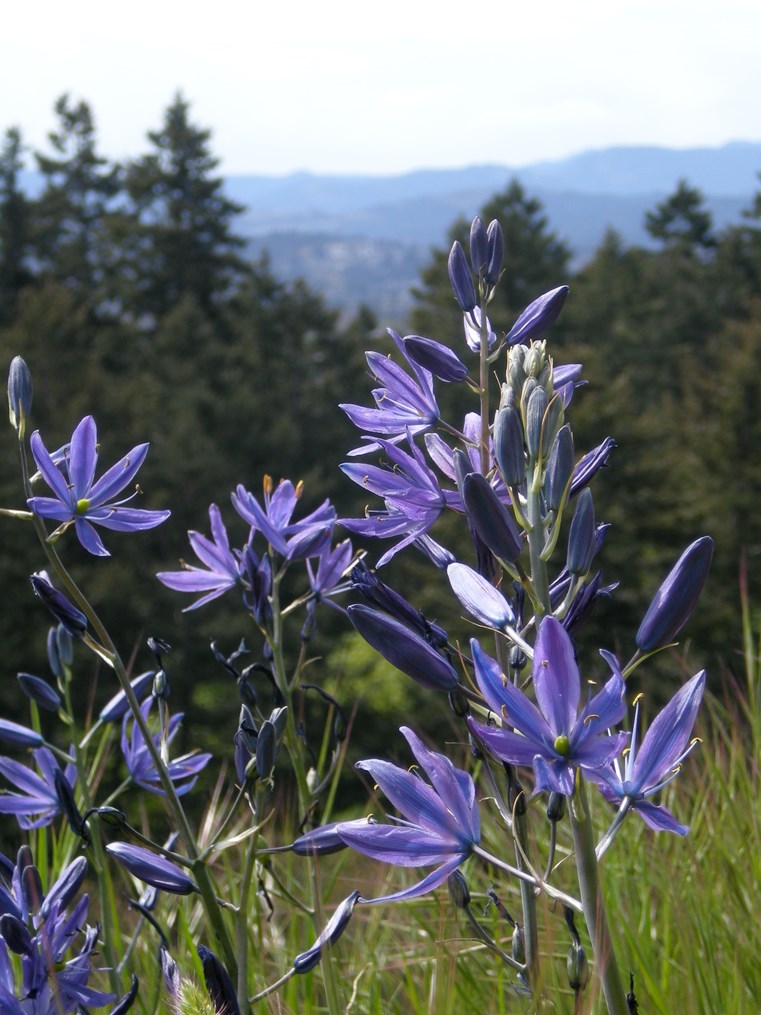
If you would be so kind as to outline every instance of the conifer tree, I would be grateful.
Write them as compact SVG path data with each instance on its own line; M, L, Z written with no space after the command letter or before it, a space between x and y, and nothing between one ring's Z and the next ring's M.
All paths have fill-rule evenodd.
M17 294L27 285L34 281L29 259L30 247L30 212L29 203L20 185L19 175L23 169L23 145L20 129L13 127L7 129L0 154L0 324L10 323L15 313Z
M681 179L672 195L657 205L654 211L646 213L645 227L650 236L668 246L678 246L683 252L703 254L715 248L717 241L713 231L712 213L705 207L703 193L697 188L691 187L685 179Z

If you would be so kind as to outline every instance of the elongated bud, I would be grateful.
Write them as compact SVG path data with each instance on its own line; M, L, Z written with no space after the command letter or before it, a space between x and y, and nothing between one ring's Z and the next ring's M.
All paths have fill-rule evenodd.
M582 945L575 942L570 947L567 958L567 972L569 985L575 992L579 992L583 990L588 982L589 978L589 969L585 951Z
M60 679L64 677L66 667L70 666L73 660L73 641L71 635L67 629L60 623L48 631L47 648L48 659L53 675Z
M78 836L88 840L82 816L76 805L73 790L64 773L59 767L54 770L54 784L57 797L62 811L65 816L72 831Z
M439 379L445 382L461 382L467 377L468 369L455 353L446 346L431 339L418 336L408 336L403 339L404 348L410 359L420 366L428 370Z
M106 851L113 856L135 877L156 888L174 894L185 895L199 891L191 878L179 867L164 857L145 848L126 843L111 843L106 846Z
M15 746L24 747L40 747L43 743L43 738L36 731L16 723L10 720L0 719L0 742L8 743Z
M502 593L491 584L487 579L467 565L455 562L448 567L447 574L452 589L460 602L469 614L478 621L498 630L514 625L516 621L514 612Z
M123 1015L132 1008L138 994L139 982L138 978L133 974L131 980L131 984L129 990L119 1000L113 1009L112 1008L108 1015Z
M528 342L546 330L557 318L567 297L569 290L568 285L563 285L544 294L536 299L522 312L508 333L505 340L506 344L511 345Z
M501 502L486 478L481 473L471 473L465 477L462 495L469 521L484 544L500 559L509 562L515 561L521 553L522 546L519 529L511 515Z
M549 401L547 394L543 387L537 385L531 393L526 406L526 442L530 456L537 459L540 453L542 432L542 425Z
M329 855L347 848L338 831L339 827L363 827L372 822L368 817L351 821L337 822L330 823L305 833L294 841L291 847L292 851L300 856L323 855Z
M471 263L472 269L475 275L482 277L487 264L488 254L488 243L486 230L480 217L476 216L471 223L470 234L470 245Z
M87 630L88 622L86 616L71 603L62 593L55 589L44 572L38 572L29 577L35 593L42 601L57 621L65 627L73 637L82 637Z
M483 277L490 286L496 285L500 276L504 254L504 236L499 222L495 219L490 222L487 231L487 242L488 246L487 257L487 267Z
M462 873L458 869L448 876L447 883L450 897L455 907L461 910L467 909L470 904L471 897L468 885L466 880Z
M525 937L523 929L520 924L516 924L513 931L511 946L511 950L512 956L518 963L525 964L526 959L525 946Z
M32 402L32 382L30 370L21 356L15 356L9 368L8 385L9 418L11 424L17 432L19 439L24 439L26 422L30 414Z
M569 484L574 468L574 443L570 427L567 423L558 432L551 449L548 461L545 482L545 497L548 509L557 512L563 500L563 496Z
M546 812L549 822L556 822L562 820L565 813L566 805L566 796L562 794L553 791L549 795Z
M637 647L643 652L650 652L674 640L693 612L710 569L713 552L713 540L707 535L689 545L664 580L646 612L636 636Z
M476 294L470 269L463 249L459 241L454 241L448 260L448 269L449 277L456 301L463 312L471 312L477 304Z
M70 863L62 873L40 907L40 914L43 919L47 918L54 903L58 903L61 909L65 909L77 893L84 881L88 868L88 863L85 857L80 856Z
M587 486L598 470L606 465L612 451L616 446L615 442L612 437L607 437L600 445L582 457L574 469L569 496L573 496L586 486Z
M207 948L200 945L197 950L201 963L206 987L215 1009L216 1015L240 1015L240 1010L236 995L236 991L229 974L217 956Z
M420 636L392 617L362 605L352 605L348 609L349 618L358 633L390 663L427 689L449 691L459 684L457 674L451 664Z
M26 925L17 917L9 912L0 916L0 934L8 949L18 955L31 955L33 948L32 938Z
M260 727L256 743L256 766L260 778L264 780L270 779L275 764L277 749L275 727L269 720L265 720Z
M45 680L26 673L19 673L16 678L24 694L37 704L42 709L52 712L57 712L62 703L60 695Z
M427 641L435 647L443 648L447 643L447 632L438 625L427 621L424 616L396 591L381 581L367 566L361 559L351 572L352 588L358 589L368 602L395 617L405 625L414 628ZM449 563L448 559L444 566Z
M579 496L569 532L567 560L567 568L570 574L581 577L589 572L596 550L596 531L593 502L591 491L586 487Z
M494 453L499 468L505 481L508 486L519 486L525 479L526 467L523 436L523 429L519 414L511 405L498 410L495 415L493 437Z
M129 710L129 704L125 691L121 690L113 696L100 712L99 717L103 722L115 722L121 720ZM146 695L153 682L154 676L154 671L146 671L131 681L131 686L136 697L140 700Z
M355 889L348 897L341 902L326 925L324 929L310 949L298 955L293 963L293 968L296 973L302 974L308 972L316 966L321 959L324 949L333 945L342 934L349 922L356 904L360 897L360 893Z

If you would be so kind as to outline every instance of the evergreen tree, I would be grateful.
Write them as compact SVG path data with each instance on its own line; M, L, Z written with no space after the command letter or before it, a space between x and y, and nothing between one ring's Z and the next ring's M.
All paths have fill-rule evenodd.
M132 215L122 224L133 268L133 311L138 317L158 321L185 297L192 296L204 313L218 317L222 306L248 271L248 265L238 254L245 243L231 231L232 220L244 209L224 196L222 178L214 174L220 162L209 150L211 132L190 123L188 102L178 95L166 111L161 129L148 133L153 151L127 166L126 186L135 208Z
M650 236L668 246L677 246L684 252L704 255L715 248L717 241L713 231L713 224L711 212L705 207L703 195L699 189L691 187L685 179L681 179L672 195L657 205L654 211L646 213L645 227Z
M0 155L0 324L9 323L14 317L17 296L22 289L33 281L29 258L30 248L30 205L20 186L19 177L23 167L23 145L20 129L13 127L7 129Z
M53 154L35 153L38 168L45 181L43 192L33 206L35 259L43 276L63 284L88 302L93 313L106 309L104 304L109 298L107 283L106 222L113 203L120 190L120 170L97 152L95 123L90 106L84 100L74 104L66 94L54 104L59 126L49 136Z

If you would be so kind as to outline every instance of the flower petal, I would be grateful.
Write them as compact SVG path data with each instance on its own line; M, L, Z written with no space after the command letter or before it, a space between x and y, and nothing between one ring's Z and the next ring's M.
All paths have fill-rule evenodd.
M554 735L570 735L576 721L580 697L580 679L571 640L561 624L554 617L548 616L541 623L535 644L532 673L534 689L539 707Z

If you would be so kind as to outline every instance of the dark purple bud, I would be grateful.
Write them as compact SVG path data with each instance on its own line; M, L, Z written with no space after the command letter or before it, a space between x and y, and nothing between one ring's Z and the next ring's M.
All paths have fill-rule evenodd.
M525 479L526 467L522 424L518 413L511 405L497 410L494 421L493 440L495 457L501 473L508 486L519 486Z
M568 295L569 288L566 284L542 295L535 300L522 312L505 338L506 344L510 346L529 341L546 330L557 318Z
M33 948L32 938L26 926L19 918L12 914L7 913L0 916L0 934L9 950L19 955L31 955Z
M451 900L457 909L464 910L469 907L471 899L469 888L466 879L458 869L448 876L447 884Z
M609 599L619 583L613 583L609 585L601 585L601 572L597 572L592 579L587 581L575 597L562 622L564 628L569 633L581 626L589 617L600 599ZM598 530L602 528L607 528L607 526L598 526Z
M72 831L78 836L87 839L82 816L76 805L73 790L62 769L56 768L54 772L54 786L61 809L67 820Z
M61 680L65 675L65 668L71 665L73 658L73 643L71 635L63 625L59 624L49 630L47 642L47 654L52 673Z
M16 429L20 439L24 437L26 421L30 415L32 402L32 382L30 370L22 357L16 356L12 361L9 369L8 386L9 417L11 425Z
M476 216L472 222L470 230L470 249L472 270L477 276L481 277L487 265L488 255L488 243L486 230L480 217Z
M127 822L125 813L117 808L109 806L105 806L94 809L94 812L102 822L111 828L120 829L124 827Z
M34 591L58 622L64 626L73 637L82 637L87 630L88 622L86 616L69 601L63 594L53 587L45 573L41 572L33 574L30 578Z
M274 727L276 736L278 740L282 737L286 729L287 723L287 706L281 706L273 709L269 717L269 721ZM324 695L338 708L336 701L326 694ZM323 694L322 689L319 689Z
M26 863L17 862L17 867L20 872L19 879L21 893L26 911L30 913L37 913L42 905L44 897L41 878L38 868L32 862ZM31 851L27 854L31 860ZM19 852L19 861L21 856L21 852Z
M521 553L522 545L518 526L485 477L479 473L472 473L465 477L462 493L463 501L469 520L479 537L497 558L510 562L515 561Z
M617 446L612 437L607 437L601 444L585 455L575 466L571 482L569 497L573 496L586 486L600 469L606 465L612 451Z
M359 634L391 664L426 688L432 690L450 691L458 684L457 674L451 664L420 636L392 617L362 605L353 605L348 607L349 618Z
M33 730L8 720L0 719L0 742L8 743L15 746L26 747L40 747L43 743L43 737Z
M446 346L431 339L418 336L408 336L403 339L405 350L412 361L429 371L439 379L445 382L461 382L467 377L468 369L451 349Z
M526 443L530 456L534 458L539 456L541 445L543 423L549 400L546 391L538 384L531 393L526 406Z
M61 909L65 909L78 892L84 881L88 868L88 863L85 857L80 856L70 863L59 877L45 899L40 909L41 918L46 919L54 903L58 903Z
M584 948L579 941L574 941L569 950L567 958L567 972L569 985L574 992L578 993L584 989L589 980L590 972Z
M175 962L165 946L162 945L159 952L162 975L166 989L170 996L175 1000L179 999L180 985L180 976Z
M322 957L324 948L331 946L338 940L348 924L356 904L360 897L360 893L355 890L345 899L338 906L322 932L311 948L297 956L293 963L293 968L296 973L303 974L312 970L319 962Z
M275 727L268 719L261 723L256 742L256 768L261 779L266 780L271 777L276 758L277 750Z
M137 997L139 984L138 978L133 973L129 991L124 995L119 1000L115 1006L108 1015L121 1015L131 1009Z
M550 822L555 823L561 820L564 816L566 808L566 795L554 791L549 794L546 811L547 817Z
M24 694L37 704L42 709L56 713L61 706L61 696L45 680L26 673L19 673L16 678Z
M545 480L545 497L548 509L557 512L560 506L574 470L574 448L573 437L570 427L567 423L559 430L554 442L549 456Z
M673 641L693 613L710 568L713 552L713 540L707 535L689 544L659 588L647 611L636 636L637 647L643 652L650 652Z
M587 488L579 494L569 532L567 560L567 569L571 575L582 577L589 572L596 550L596 530L593 501L591 491Z
M504 252L504 236L499 222L495 219L490 222L487 231L487 242L488 246L486 271L484 273L484 279L489 285L493 286L498 282L502 268Z
M162 856L142 847L121 842L108 844L105 850L113 856L135 877L156 888L173 894L186 895L199 891L191 878L178 866Z
M113 696L100 712L99 719L105 722L115 722L121 720L129 710L129 704L125 691L121 690ZM140 700L146 695L153 682L154 676L154 671L146 671L131 681L131 686L136 697Z
M351 572L352 588L359 590L367 601L400 620L403 624L416 630L431 644L437 648L443 648L448 640L446 631L438 625L431 623L402 596L384 583L368 567L362 559Z
M370 824L370 819L365 818L354 821L330 823L305 833L294 841L290 849L299 856L310 856L315 855L319 856L332 854L346 848L346 844L340 837L337 832L338 827L365 825Z
M473 470L473 466L467 454L462 449L458 448L453 452L453 461L456 483L462 495L465 479Z
M450 282L457 302L463 312L472 312L477 303L476 294L470 269L463 249L459 241L454 241L448 260L448 270Z
M240 1015L240 1010L237 999L236 991L229 974L217 956L207 948L200 945L197 950L201 963L206 987L217 1015Z

